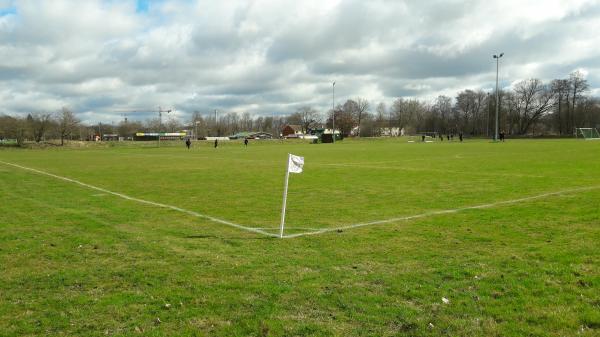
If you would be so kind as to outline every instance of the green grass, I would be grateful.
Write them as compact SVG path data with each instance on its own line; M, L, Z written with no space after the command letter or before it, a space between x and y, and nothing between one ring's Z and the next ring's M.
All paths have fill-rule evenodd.
M599 335L600 323L600 143L568 140L521 140L499 144L482 141L431 143L407 143L404 139L346 140L340 143L315 145L302 142L251 142L247 149L240 142L222 143L217 150L208 143L198 143L188 152L182 144L165 144L161 149L135 145L34 150L0 149L0 160L44 171L145 200L158 202L276 233L279 222L286 156L290 153L305 156L305 173L290 176L286 232L291 234L386 219L497 202L582 187L598 188L516 203L283 240L243 231L171 210L132 201L0 163L0 336L72 335L77 336L133 335L160 336L531 336Z

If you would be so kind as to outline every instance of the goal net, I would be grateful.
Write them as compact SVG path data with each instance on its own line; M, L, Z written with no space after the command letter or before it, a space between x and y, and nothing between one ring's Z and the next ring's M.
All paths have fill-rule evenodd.
M575 134L576 138L582 138L586 140L600 140L600 134L596 128L576 128L575 130Z

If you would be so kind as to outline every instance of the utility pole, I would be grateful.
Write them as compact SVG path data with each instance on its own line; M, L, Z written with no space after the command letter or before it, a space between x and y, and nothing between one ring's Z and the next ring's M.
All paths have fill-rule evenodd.
M335 86L336 82L334 81L333 80L332 87L332 135L333 143L335 143Z
M490 94L488 91L487 96L487 103L488 107L486 123L487 123L486 128L486 138L489 137L490 119L491 105L491 101Z
M494 141L498 141L499 135L499 98L498 83L499 63L499 59L505 54L501 53L498 55L493 55L493 58L496 59L497 63L496 82L496 115L495 117L496 121L495 130Z

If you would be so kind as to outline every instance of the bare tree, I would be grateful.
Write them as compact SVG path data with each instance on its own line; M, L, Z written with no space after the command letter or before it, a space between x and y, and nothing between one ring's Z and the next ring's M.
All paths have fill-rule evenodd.
M364 112L362 116L362 125L360 128L360 133L362 137L368 137L379 136L379 131L380 131L377 125L377 120L376 120L374 115L368 112Z
M458 125L456 125L457 131L460 129L465 131L469 130L471 134L481 134L485 128L484 123L485 125L484 111L486 100L486 93L481 90L474 91L474 90L467 89L459 93L456 99L456 106L462 115Z
M416 130L420 125L423 120L424 115L427 110L424 103L416 99L411 99L407 100L402 98L398 98L393 103L389 112L393 114L394 121L394 125L400 129L406 129L410 127Z
M358 128L357 132L357 136L360 137L361 129L361 123L364 112L365 113L369 111L369 102L366 100L359 97L359 98L356 99L356 107L355 105L356 110L355 112L357 116Z
M402 98L397 98L392 104L390 108L390 113L392 117L393 125L401 129L405 128L413 123L414 119L410 112L408 108L408 101Z
M27 124L35 141L35 142L39 143L44 139L47 132L49 128L52 123L52 114L48 113L32 113L27 116Z
M196 111L193 112L190 122L191 126L194 130L194 136L197 138L201 136L204 137L207 135L207 130L209 129L208 124L208 120L204 118L200 112L196 110Z
M550 111L554 103L555 94L548 85L544 85L540 79L530 79L519 82L515 87L514 92L514 97L511 101L512 109L519 116L518 125L518 133L523 135L529 131L532 125L538 121L545 114Z
M335 127L344 137L348 136L356 125L356 121L353 107L355 103L353 100L347 100L343 105L339 105L335 108L334 112L335 120ZM333 124L332 115L327 118L326 124L328 128L333 128Z
M379 136L382 134L382 130L385 126L386 122L387 110L387 108L384 102L380 102L377 106L376 111L375 124L376 126L375 135Z
M162 126L158 117L154 117L153 119L152 117L147 119L144 122L144 128L149 131L160 132L160 130ZM99 125L99 130L102 130L103 126L104 128L106 126Z
M551 87L554 92L556 99L556 113L557 127L559 135L562 135L563 131L563 124L566 120L563 120L563 115L562 108L566 99L568 103L568 98L570 89L570 85L569 80L563 79L556 79L551 82ZM569 109L567 106L567 112Z
M444 95L439 95L436 99L433 105L432 109L434 112L437 119L440 120L436 124L438 128L434 131L444 133L448 132L450 121L450 116L452 112L452 98Z
M588 90L589 86L586 79L585 79L583 74L579 71L575 71L570 74L569 79L570 84L571 88L571 101L572 105L571 114L571 127L577 127L576 112L576 103L583 97L583 93Z
M303 133L305 133L318 122L318 118L319 116L316 110L309 106L303 106L297 110L297 112L302 129Z
M241 129L243 129L245 131L251 131L253 127L253 121L251 116L249 112L244 112L242 115L240 122L241 124Z
M65 145L64 144L64 139L70 137L73 132L77 130L77 126L79 125L80 121L76 117L74 113L70 109L63 107L57 114L56 120L57 122L57 130L59 134L61 141L61 146Z
M183 126L179 121L179 120L172 116L169 116L164 126L168 132L174 132L182 130Z
M142 131L143 129L143 125L139 122L136 121L122 120L117 127L117 132L120 136L125 137L131 137L137 131Z
M7 138L11 138L16 139L18 145L20 146L24 143L27 133L27 128L26 121L22 118L7 116L0 116L0 139Z

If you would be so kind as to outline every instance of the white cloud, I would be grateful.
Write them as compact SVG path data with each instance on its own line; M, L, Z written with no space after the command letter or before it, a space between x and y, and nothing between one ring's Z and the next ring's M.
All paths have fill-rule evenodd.
M600 4L596 1L575 0L431 1L354 0L336 1L309 0L303 1L265 0L197 1L181 0L152 2L147 11L137 13L135 1L0 0L0 97L3 101L2 113L24 113L32 111L56 111L64 105L72 107L88 121L119 119L119 108L154 109L159 106L176 108L175 116L185 119L194 109L208 113L215 109L267 115L291 112L300 106L311 105L324 112L331 107L331 80L336 80L336 101L340 103L349 98L363 97L373 102L389 101L399 96L433 98L440 94L453 96L461 89L494 88L496 64L490 55L503 51L506 55L501 61L500 75L503 87L524 78L538 77L544 80L566 76L574 69L586 69L593 93L599 93L600 46Z

